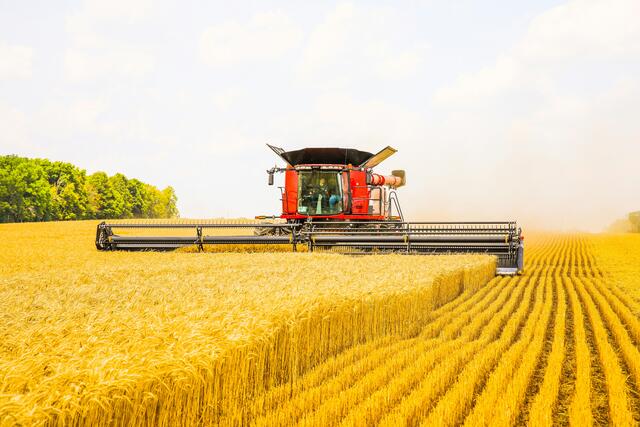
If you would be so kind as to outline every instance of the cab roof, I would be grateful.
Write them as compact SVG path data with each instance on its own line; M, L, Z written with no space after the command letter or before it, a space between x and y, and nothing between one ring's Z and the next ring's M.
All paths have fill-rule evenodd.
M373 167L397 151L393 148L387 147L376 154L351 148L305 148L298 150L286 151L281 148L272 146L267 144L271 149L291 166L310 164L319 165L323 164L342 165L355 165L363 167Z

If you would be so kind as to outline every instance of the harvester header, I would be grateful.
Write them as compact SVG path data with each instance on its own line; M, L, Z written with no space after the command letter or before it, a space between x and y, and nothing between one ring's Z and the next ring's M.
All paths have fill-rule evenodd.
M405 222L396 191L407 183L404 170L395 170L388 174L375 173L372 169L398 151L391 147L386 147L376 153L347 148L306 148L290 151L268 145L271 150L284 161L285 166L275 166L267 171L269 185L274 185L274 173L284 173L284 186L280 188L282 210L279 216L255 218L272 218L269 222L233 224L191 223L154 224L112 223L103 222L97 228L96 245L99 250L170 250L185 246L195 246L201 249L206 245L229 244L267 244L290 245L294 251L303 244L310 251L326 250L352 254L394 253L421 254L466 253L483 253L497 256L499 274L514 274L523 270L523 242L521 231L514 221L492 222ZM150 235L137 230L143 229L159 231Z

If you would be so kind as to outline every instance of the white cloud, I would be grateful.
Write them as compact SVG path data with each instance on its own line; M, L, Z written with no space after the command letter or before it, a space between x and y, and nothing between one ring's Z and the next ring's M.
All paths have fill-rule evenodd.
M395 53L393 49L386 43L370 57L376 62L376 72L381 78L392 79L399 79L414 75L425 63L428 50L428 45L417 45Z
M333 63L337 61L349 38L351 33L358 30L352 29L352 25L355 20L356 10L352 4L339 4L312 33L305 49L303 65L303 69L308 70L312 70L320 67L328 63Z
M108 49L94 50L68 49L65 55L65 71L67 76L72 80L87 80L105 77L140 77L145 75L152 71L154 67L153 55L139 49L123 47L113 47Z
M640 54L640 3L636 0L573 0L556 7L538 16L531 24L527 35L519 47L523 58L568 61L576 58L599 59L608 59Z
M233 21L208 27L202 34L200 42L200 58L210 66L226 66L241 63L272 60L280 58L299 44L303 33L288 16L280 12L268 12L254 15L248 22Z
M309 109L303 109L284 116L273 123L274 140L291 148L301 146L341 146L375 150L390 144L400 146L419 145L426 132L424 119L421 113L390 102L378 101L363 101L355 99L346 92L334 92L317 97Z
M26 116L23 112L15 108L0 103L0 136L0 154L19 154L20 150L27 146L29 139L29 129Z
M130 23L142 20L148 17L153 7L153 0L111 0L107 1L97 0L87 0L84 4L84 13L88 16L95 17L104 20L116 20L120 21L124 20Z
M32 67L33 51L30 47L18 45L10 45L4 42L0 41L0 79L27 78L31 77L32 73Z
M247 96L247 92L241 89L237 88L226 88L217 93L213 97L213 103L214 107L220 111L229 111L240 102Z
M522 64L510 56L502 56L491 66L485 67L476 72L472 73L462 74L453 85L437 90L434 96L434 100L438 106L458 106L461 104L471 105L479 101L511 89L520 85L519 77L527 70L522 70Z
M47 133L58 138L70 138L71 136L86 132L92 133L99 129L99 116L108 110L108 103L103 98L93 98L91 99L80 99L69 102L63 102L58 100L45 104L36 116L36 120L39 125L40 133Z
M572 0L565 4L552 8L533 19L524 38L514 45L509 52L499 57L495 63L478 71L462 74L452 86L443 88L436 93L435 102L443 104L475 101L483 97L499 96L510 90L524 88L528 90L552 91L551 81L561 67L580 64L588 68L588 63L616 59L640 61L640 2L633 0Z
M146 18L151 10L152 2L148 0L127 1L123 0L104 2L96 0L87 0L81 8L67 17L65 23L65 28L71 39L71 46L65 51L64 61L65 71L68 78L72 80L88 80L109 77L139 77L149 74L154 68L155 62L152 54L146 49L131 43L126 43L119 40L114 31L128 29L135 23Z
M345 86L364 75L387 79L400 79L416 74L425 62L429 46L423 42L415 42L403 38L402 32L390 32L389 28L397 28L394 24L400 21L393 10L387 8L354 6L350 3L342 3L337 5L311 33L298 69L300 77L306 80L324 81L329 76L338 76L337 80L342 81Z

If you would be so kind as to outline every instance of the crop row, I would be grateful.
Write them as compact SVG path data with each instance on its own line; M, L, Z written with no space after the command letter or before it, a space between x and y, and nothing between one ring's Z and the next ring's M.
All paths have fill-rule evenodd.
M287 389L275 389L256 400L247 416L259 426L286 424L363 426L370 425L512 425L525 422L535 425L563 424L590 425L604 422L619 425L635 425L640 419L638 400L640 379L639 320L617 287L607 282L607 277L592 251L593 243L584 235L537 235L528 253L527 264L531 266L523 277L496 278L476 292L468 292L437 310L418 336L410 339L388 339L353 347L346 353L321 364ZM597 382L596 372L604 377Z

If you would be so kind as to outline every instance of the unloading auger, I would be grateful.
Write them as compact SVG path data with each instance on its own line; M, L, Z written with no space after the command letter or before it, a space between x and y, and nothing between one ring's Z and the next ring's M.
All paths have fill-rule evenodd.
M267 171L269 185L274 185L274 173L284 173L285 186L281 188L282 214L276 217L255 217L260 222L237 223L195 222L179 221L171 223L103 222L98 225L96 235L96 247L100 250L172 250L193 245L201 250L207 245L288 245L295 251L302 245L310 251L331 251L350 254L401 253L414 254L478 253L497 256L497 274L516 274L523 271L524 251L522 232L515 221L487 222L405 222L395 190L407 183L404 170L393 170L390 175L378 175L372 169L397 151L389 146L375 154L354 149L334 148L308 148L287 152L280 148L267 145L286 163L285 167L273 167Z

